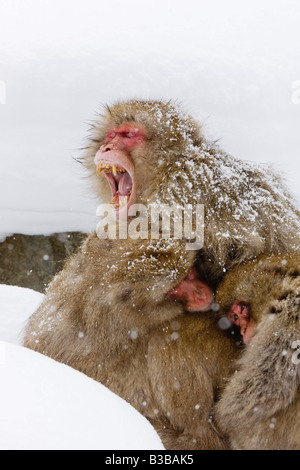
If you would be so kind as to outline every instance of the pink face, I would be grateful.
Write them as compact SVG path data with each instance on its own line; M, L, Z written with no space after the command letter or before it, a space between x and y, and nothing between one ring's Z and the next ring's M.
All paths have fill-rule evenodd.
M191 312L196 311L205 311L209 310L213 301L213 294L211 290L208 286L198 279L197 272L195 268L191 268L186 277L176 288L171 291L167 292L167 298L173 300L178 300L182 301L184 305L186 310Z
M102 145L96 154L94 161L96 165L98 175L103 172L111 189L112 197L112 206L121 219L126 218L130 207L136 202L136 190L134 168L134 164L130 153L136 150L143 150L145 146L146 134L144 129L140 126L129 124L125 124L111 130L107 133L104 145Z
M240 301L236 301L231 308L228 317L231 321L233 323L240 328L240 332L243 338L244 343L247 344L251 341L255 333L255 322L251 315L251 310L250 305L244 302Z

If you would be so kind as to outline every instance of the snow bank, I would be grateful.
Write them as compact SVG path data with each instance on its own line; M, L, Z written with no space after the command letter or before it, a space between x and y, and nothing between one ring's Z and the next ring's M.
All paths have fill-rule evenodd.
M5 450L65 450L102 450L157 450L164 449L156 432L146 419L127 403L100 384L65 365L8 341L20 342L20 333L26 320L42 300L43 295L27 289L0 285L0 449Z
M156 433L147 420L123 400L101 385L82 374L37 353L9 343L2 343L1 347L0 368L1 386L0 397L0 448L8 450L65 450L100 450L145 450L164 449Z
M0 285L0 340L16 344L22 344L22 332L27 321L31 314L36 310L43 300L44 295L29 289L19 287Z

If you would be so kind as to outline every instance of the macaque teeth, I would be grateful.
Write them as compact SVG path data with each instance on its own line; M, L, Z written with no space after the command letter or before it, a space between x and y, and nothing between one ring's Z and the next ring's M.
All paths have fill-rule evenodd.
M117 207L118 209L120 205L118 203L114 203L113 201L108 204L112 205L116 210Z
M112 168L114 175L116 176L117 172L125 173L126 171L126 170L122 168L116 167L116 165L113 165ZM114 173L114 171L116 171L116 173ZM115 167L115 170L114 169Z
M130 198L131 190L126 196L122 196L119 204L121 208L122 207L123 207L125 204L126 206Z
M99 162L97 166L97 172L99 169L101 173L102 170L106 170L106 171L111 169L110 164L106 162Z
M100 161L97 166L97 175L99 175L103 170L105 174L106 173L113 173L114 177L115 175L116 177L118 172L125 173L126 171L125 169L117 167L114 163L112 166L107 162L101 161Z
M106 174L108 171L109 173L110 167L109 163L101 162L99 162L97 166L97 175L99 175L103 170Z
M110 164L107 162L100 161L98 164L99 167L108 169L110 168Z

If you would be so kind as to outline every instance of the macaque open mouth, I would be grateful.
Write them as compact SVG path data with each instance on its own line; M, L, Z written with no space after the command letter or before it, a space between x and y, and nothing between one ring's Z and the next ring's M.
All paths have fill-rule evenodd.
M112 201L111 203L114 209L118 210L125 206L130 205L129 201L130 201L132 193L133 185L133 180L131 174L122 166L117 163L107 162L109 161L101 160L97 165L97 175L99 175L103 172L109 184L112 194Z
M127 218L129 207L135 203L135 198L134 161L132 157L132 151L143 151L145 143L145 132L142 127L128 123L109 130L104 143L96 153L94 161L96 165L98 175L103 172L111 189L112 197L112 205L116 212L118 212L119 218Z

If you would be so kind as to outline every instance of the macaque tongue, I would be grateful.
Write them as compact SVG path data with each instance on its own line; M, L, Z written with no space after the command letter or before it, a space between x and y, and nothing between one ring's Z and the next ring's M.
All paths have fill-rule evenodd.
M132 180L128 172L127 172L120 178L119 182L118 191L119 189L119 194L122 196L126 196L132 188Z

